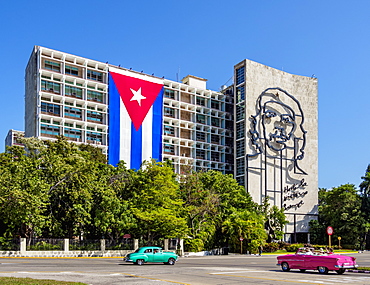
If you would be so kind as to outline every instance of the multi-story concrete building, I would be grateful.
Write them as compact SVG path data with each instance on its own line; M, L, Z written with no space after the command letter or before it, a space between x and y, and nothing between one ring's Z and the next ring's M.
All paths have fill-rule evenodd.
M189 166L197 171L213 169L233 174L239 183L244 186L256 202L261 204L267 196L271 205L283 208L290 222L285 229L287 241L297 241L308 242L308 222L317 216L318 163L317 104L317 79L291 74L248 60L238 63L234 68L234 83L219 92L207 89L205 79L189 75L179 82L156 77L116 66L43 47L35 46L26 69L26 94L25 137L35 136L44 139L54 139L61 134L73 142L93 144L100 148L112 164L125 160L130 168L139 168L141 161L152 157L160 160L171 159L177 173L181 173ZM157 136L145 136L150 131ZM135 158L139 164L131 163Z
M25 124L25 137L33 136L43 139L55 139L59 134L74 142L93 144L102 149L102 153L109 154L109 135L111 140L114 134L109 134L110 129L109 118L109 96L108 87L109 71L122 72L131 77L141 76L146 80L160 80L164 86L163 105L162 159L172 159L177 174L181 172L182 167L189 165L196 169L214 169L227 173L233 173L232 130L232 98L219 92L208 90L205 85L207 80L193 76L187 76L181 82L177 82L144 74L119 67L39 46L35 46L26 69Z
M23 146L23 144L19 142L19 139L24 137L24 131L12 130L13 129L9 130L9 131L5 140L5 146L11 146L15 145L24 147Z
M289 222L285 230L287 240L307 242L308 222L317 217L318 189L318 110L317 79L313 77L307 77L294 75L245 59L234 67L235 115L235 176L240 185L244 185L255 201L261 204L265 198L269 197L270 204L284 209Z

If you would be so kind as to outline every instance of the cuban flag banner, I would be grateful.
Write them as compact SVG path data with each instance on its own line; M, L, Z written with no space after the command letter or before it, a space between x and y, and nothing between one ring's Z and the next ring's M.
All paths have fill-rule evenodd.
M143 161L153 158L161 162L162 146L163 101L163 95L164 91L163 80L141 74L137 74L129 71L111 67L109 71L109 141L108 160L110 164L116 166L120 160L125 161L127 166L131 169L139 169Z

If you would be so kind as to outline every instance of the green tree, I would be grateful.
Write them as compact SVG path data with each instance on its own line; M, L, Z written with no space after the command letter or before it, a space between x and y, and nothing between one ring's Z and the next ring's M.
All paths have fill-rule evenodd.
M331 226L334 228L333 241L339 236L342 238L342 244L350 244L355 245L360 243L360 235L363 231L363 226L366 224L361 211L361 198L353 184L346 184L329 190L323 191L323 189L319 195L320 200L321 199L319 207L319 213L320 219L325 226Z
M8 236L12 236L19 235L19 236L29 238L40 233L43 227L48 225L46 214L48 203L47 195L48 185L40 178L42 170L40 166L41 161L32 156L27 156L23 148L17 146L7 147L7 152L0 154L0 159L1 163L0 170L0 214L1 220L5 227L2 233Z
M136 220L136 226L132 231L136 237L143 237L147 242L152 242L161 238L167 238L182 237L186 236L188 230L184 211L183 210L183 202L179 195L179 186L172 168L168 163L156 162L154 160L144 163L138 171L133 173L132 177L133 181L129 188L131 195L129 202L130 204L130 210Z
M182 197L185 203L185 208L188 213L188 223L190 230L189 238L186 242L188 248L200 250L226 246L229 244L234 244L239 237L237 237L237 229L244 230L248 221L243 219L254 216L252 214L260 215L256 211L257 206L252 200L249 194L245 192L244 188L238 184L232 175L225 175L220 172L211 170L206 172L190 172L183 176L181 180L181 191ZM260 219L263 220L263 214Z
M360 177L364 180L359 185L361 195L362 203L361 209L363 213L363 215L367 223L367 225L370 224L370 164L369 164L363 177ZM369 226L365 226L362 235L362 247L365 247L366 249L370 249L370 235Z

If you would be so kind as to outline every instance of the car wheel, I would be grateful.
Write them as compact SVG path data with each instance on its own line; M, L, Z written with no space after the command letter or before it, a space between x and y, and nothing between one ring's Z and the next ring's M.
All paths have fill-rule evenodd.
M300 272L304 272L302 273L306 272L306 269L300 269Z
M290 268L288 263L287 262L283 262L281 265L282 271L286 272L290 271Z
M175 263L175 259L174 258L170 258L167 263L169 265L174 265Z
M341 275L342 274L347 270L343 268L342 268L338 270L336 270L337 274Z
M323 274L327 274L328 272L328 268L323 266L319 266L318 269L319 273Z
M138 259L136 262L136 264L141 266L142 265L144 264L144 260L142 259Z

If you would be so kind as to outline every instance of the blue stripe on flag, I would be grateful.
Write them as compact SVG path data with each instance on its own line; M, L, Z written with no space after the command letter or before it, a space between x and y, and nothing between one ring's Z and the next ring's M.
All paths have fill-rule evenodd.
M131 124L131 162L130 169L134 169L138 170L140 168L142 161L142 125L137 132L133 124L132 122Z
M163 86L161 90L158 95L158 96L153 105L153 129L152 150L152 158L158 160L156 161L161 161L162 159L162 141L163 109L163 98L164 88Z
M112 78L109 73L109 139L108 160L109 164L114 165L112 166L117 166L119 159L120 137L120 99L121 101L120 95Z

